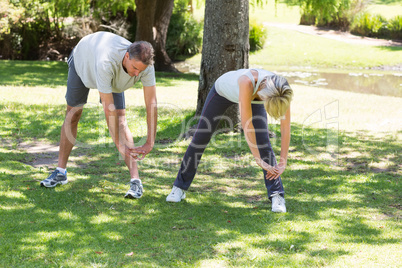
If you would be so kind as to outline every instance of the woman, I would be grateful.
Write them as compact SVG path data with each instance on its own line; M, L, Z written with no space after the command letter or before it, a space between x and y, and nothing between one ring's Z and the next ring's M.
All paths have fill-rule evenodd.
M195 175L199 162L204 151L218 125L219 120L226 110L232 105L239 103L241 122L248 145L257 163L263 170L268 196L272 203L272 212L286 212L283 187L280 175L284 172L286 166L290 139L290 105L293 95L293 91L285 78L268 71L260 69L242 69L235 71L230 71L218 78L208 95L194 136L185 154L171 193L167 197L166 202L179 202L186 197L184 191L188 189ZM266 113L277 119L281 119L281 151L279 164L277 164L269 139Z

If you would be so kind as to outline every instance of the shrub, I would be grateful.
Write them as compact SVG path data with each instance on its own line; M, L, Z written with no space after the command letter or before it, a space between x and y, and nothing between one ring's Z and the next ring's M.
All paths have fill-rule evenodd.
M391 38L394 39L398 39L402 40L402 16L396 16L396 17L390 20L388 26L389 33Z
M250 23L249 32L249 37L250 51L255 51L259 50L263 48L266 40L267 35L267 31L263 24L260 24L256 22L252 22Z
M371 37L378 37L385 26L386 24L386 20L380 15L374 15L367 12L364 12L357 16L356 17L353 23L352 27L351 32L359 35Z
M351 22L355 16L365 8L367 1L365 0L308 0L310 1L302 0L282 0L286 3L290 5L296 5L300 6L301 13L301 17L300 24L309 25L324 26L328 26L336 28L343 30L348 30Z
M202 44L203 23L198 21L193 18L192 14L188 12L186 8L175 8L171 17L170 22L168 29L166 44L166 50L169 56L172 60L180 56L187 56L194 55L200 52Z

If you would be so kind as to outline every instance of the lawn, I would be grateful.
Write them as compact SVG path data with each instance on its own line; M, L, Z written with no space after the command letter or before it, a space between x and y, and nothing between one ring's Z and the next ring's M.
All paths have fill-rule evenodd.
M353 267L400 267L401 238L402 159L401 98L355 93L292 84L295 96L292 106L292 134L288 165L283 177L288 213L272 214L260 169L254 163L242 133L230 133L216 135L204 154L198 173L183 202L175 204L165 202L189 142L179 138L181 133L194 123L193 117L197 99L198 75L157 73L157 93L159 105L158 134L154 150L139 164L145 192L140 200L129 200L122 198L128 189L129 173L110 139L97 92L92 90L79 127L78 143L72 153L68 168L69 184L51 189L41 188L39 184L55 166L60 129L65 111L65 83L68 71L64 62L38 62L0 61L0 219L0 267ZM303 58L291 57L292 52L280 38L295 38L289 43L311 42L296 49L311 54L312 46L318 54L325 46L338 51L334 57L315 56L305 65L363 67L394 63L401 53L398 49L369 48L328 40L324 41L292 32L275 33L272 29L272 43L263 50L250 56L250 66L293 65L303 64ZM138 86L126 93L128 123L137 144L143 144L146 130L142 89ZM270 139L275 152L280 153L280 134L278 122L271 120L270 128L278 137ZM289 51L286 59L273 55L270 48ZM356 64L348 62L353 53ZM196 62L199 55L188 60Z
M122 197L128 188L128 171L114 148L102 116L102 112L95 90L90 95L90 105L84 110L77 147L73 152L69 169L69 184L51 189L40 188L39 183L54 165L37 166L37 160L55 157L53 152L26 150L31 145L57 145L64 109L64 87L56 81L67 78L64 63L42 62L33 63L1 61L0 66L15 74L2 79L0 89L0 129L3 145L0 151L0 218L0 267L39 267L55 266L72 267L263 267L278 266L295 267L350 266L356 263L360 266L397 267L400 261L401 213L400 129L392 124L382 128L367 129L367 124L385 117L397 124L400 117L399 98L340 92L322 89L314 98L309 97L318 89L302 86L295 86L296 95L293 108L292 139L288 167L283 177L286 194L288 214L271 213L259 168L254 164L242 134L230 133L218 135L206 151L197 176L183 203L171 204L165 202L189 140L179 140L179 134L191 124L196 99L198 79L196 75L158 73L158 99L161 104L159 111L158 140L154 150L140 165L140 173L146 190L141 200L126 200ZM144 110L141 89L133 89L127 93L129 124L134 133L136 142L141 143L145 134ZM271 140L276 152L280 150L280 137ZM366 109L361 113L354 113L351 104L359 99L357 110ZM270 128L279 136L279 126L273 121ZM320 121L315 118L317 110L327 115ZM382 104L380 114L368 106ZM23 82L27 73L37 78ZM15 85L13 81L21 81L21 86ZM46 72L47 68L58 72Z

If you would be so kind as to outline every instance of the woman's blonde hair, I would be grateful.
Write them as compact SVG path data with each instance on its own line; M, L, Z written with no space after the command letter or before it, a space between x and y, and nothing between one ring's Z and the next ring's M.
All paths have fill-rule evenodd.
M289 85L288 81L284 77L277 75L268 76L263 79L260 84L260 89L257 93L264 102L265 109L269 115L276 119L283 117L290 105L290 103L293 97L293 91Z

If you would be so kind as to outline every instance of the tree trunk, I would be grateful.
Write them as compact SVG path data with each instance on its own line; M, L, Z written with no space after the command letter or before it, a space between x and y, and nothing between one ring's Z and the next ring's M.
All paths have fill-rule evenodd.
M204 29L203 45L197 105L196 115L200 115L208 93L218 77L229 71L244 68L248 68L249 44L249 0L225 0L221 1L211 0L206 0L205 8ZM237 131L240 129L240 119L239 117L238 104L227 110L225 115L230 118L225 127L234 128L230 130Z
M172 13L174 4L174 0L135 0L136 6L137 27L135 40L147 41L153 45L155 52L155 70L159 71L178 72L176 68L173 65L171 60L167 54L165 48L167 35L167 31Z
M135 0L137 21L136 34L135 40L137 41L141 40L142 41L146 41L152 44L154 39L153 29L154 17L156 5L156 0Z
M173 10L174 0L157 0L154 21L154 43L153 43L155 51L155 69L159 71L178 72L178 70L173 66L172 62L167 53L165 49L166 42L167 36L167 32Z

